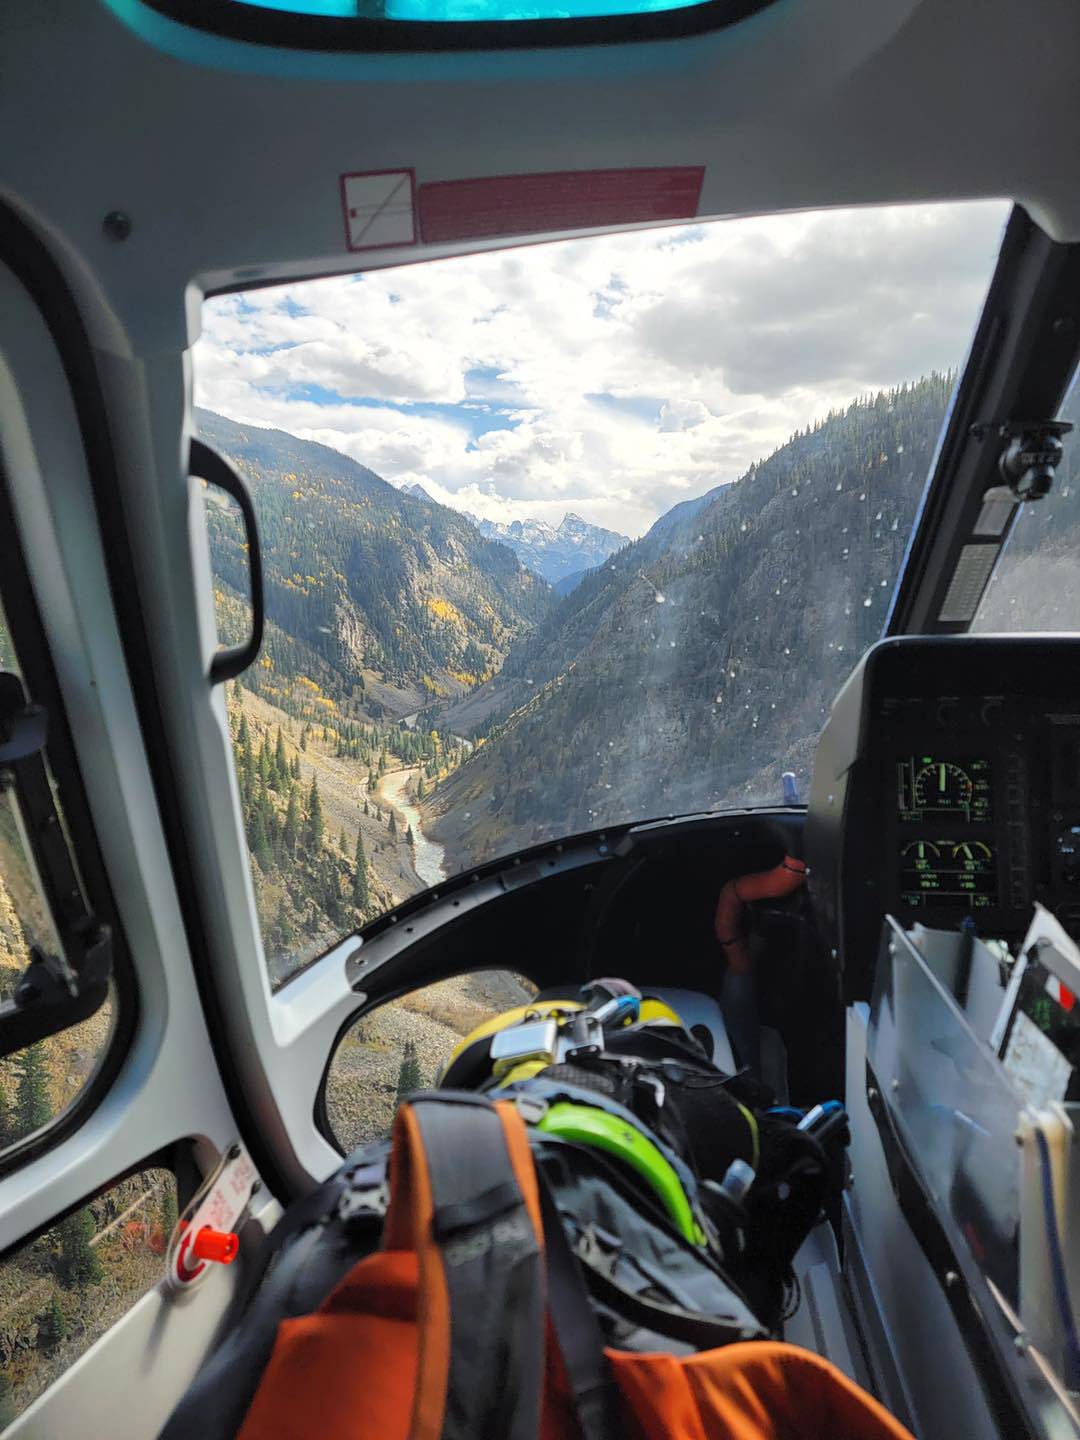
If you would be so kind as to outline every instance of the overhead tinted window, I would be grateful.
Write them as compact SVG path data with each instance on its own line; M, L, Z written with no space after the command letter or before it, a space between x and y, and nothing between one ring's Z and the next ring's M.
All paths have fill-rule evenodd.
M420 49L512 45L523 43L578 43L592 39L637 38L722 28L772 4L772 0L209 0L147 0L151 5L188 24L250 41L308 49L408 48L412 39Z
M244 0L263 9L295 14L362 19L382 19L432 22L529 21L544 19L562 20L578 17L615 16L700 7L701 0Z

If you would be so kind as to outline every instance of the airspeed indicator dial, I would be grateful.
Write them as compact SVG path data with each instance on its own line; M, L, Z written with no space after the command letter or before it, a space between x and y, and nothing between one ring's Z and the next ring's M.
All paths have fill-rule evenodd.
M916 773L913 790L915 805L919 810L967 810L972 806L973 784L967 772L957 765L947 762L935 762L925 766Z

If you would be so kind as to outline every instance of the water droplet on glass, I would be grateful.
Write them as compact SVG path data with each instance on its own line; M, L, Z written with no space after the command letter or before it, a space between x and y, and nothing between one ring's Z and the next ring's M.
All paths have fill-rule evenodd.
M785 647L783 652L785 656L790 656L791 652L790 648Z
M717 694L715 701L716 704L720 704L723 700L723 695Z
M793 487L791 491L791 496L796 497L799 492L798 487Z
M887 584L888 584L887 580L883 579L880 583L880 588L887 588Z
M905 449L904 445L901 444L896 447L896 452L898 455L903 453Z
M744 533L748 530L748 524L746 520L743 520L740 526L740 531Z
M863 608L869 608L872 604L872 597L867 596L863 602Z
M875 516L875 521L880 521L883 517L880 509Z
M672 640L671 642L670 640L670 648L675 648L676 646L676 641Z
M898 528L898 518L894 518L891 524L890 528L892 532L896 532Z
M654 594L654 599L657 604L665 603L666 597L658 591Z
M860 501L865 501L866 497L865 492L864 493L860 493L858 497Z
M842 483L838 482L835 487L835 490L838 492L842 491Z

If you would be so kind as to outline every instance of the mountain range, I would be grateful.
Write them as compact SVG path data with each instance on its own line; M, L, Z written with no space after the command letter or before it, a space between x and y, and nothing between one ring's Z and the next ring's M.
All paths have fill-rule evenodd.
M255 490L266 550L269 625L264 666L320 684L360 724L420 716L419 733L436 727L463 759L421 799L425 830L445 847L451 870L543 840L620 821L735 805L779 802L782 771L792 769L806 788L817 734L832 700L858 657L881 633L954 379L936 373L887 392L862 397L793 437L735 481L673 508L636 542L605 532L608 552L598 563L584 524L570 515L557 530L527 522L485 529L422 495L402 493L366 468L324 447L200 414L200 431L239 466ZM1028 510L987 602L1000 615L1024 602L1032 566L1058 553L1053 538L1076 508L1066 476L1050 500ZM209 506L215 570L227 610L244 591L246 562L239 530ZM544 582L519 554L561 533L586 571L568 594ZM1022 588L1009 588L1010 555Z
M526 566L554 585L560 593L569 593L588 571L603 563L609 556L630 543L629 537L590 523L568 511L557 528L535 517L503 523L482 519L476 522L481 535L509 546Z
M474 863L528 844L618 821L749 803L779 803L782 770L793 769L806 786L816 734L853 662L880 634L951 390L952 377L935 374L895 390L863 398L799 434L737 480L668 513L645 536L606 560L514 643L500 672L445 712L442 724L485 740L429 801L430 832L459 864Z
M568 594L588 572L631 541L629 537L590 523L568 511L557 528L535 517L504 523L470 516L480 533L486 538L503 543L513 550L525 566L551 583L559 594ZM401 487L401 493L436 505L433 499L419 482L409 482Z

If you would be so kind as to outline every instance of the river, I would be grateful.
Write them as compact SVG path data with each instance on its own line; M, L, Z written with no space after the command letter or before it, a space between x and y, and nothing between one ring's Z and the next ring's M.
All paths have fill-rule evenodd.
M386 801L394 807L412 829L413 835L414 867L425 887L435 886L445 881L444 847L426 836L423 830L421 816L406 793L406 787L410 777L415 772L403 770L386 774L382 779L381 792Z

